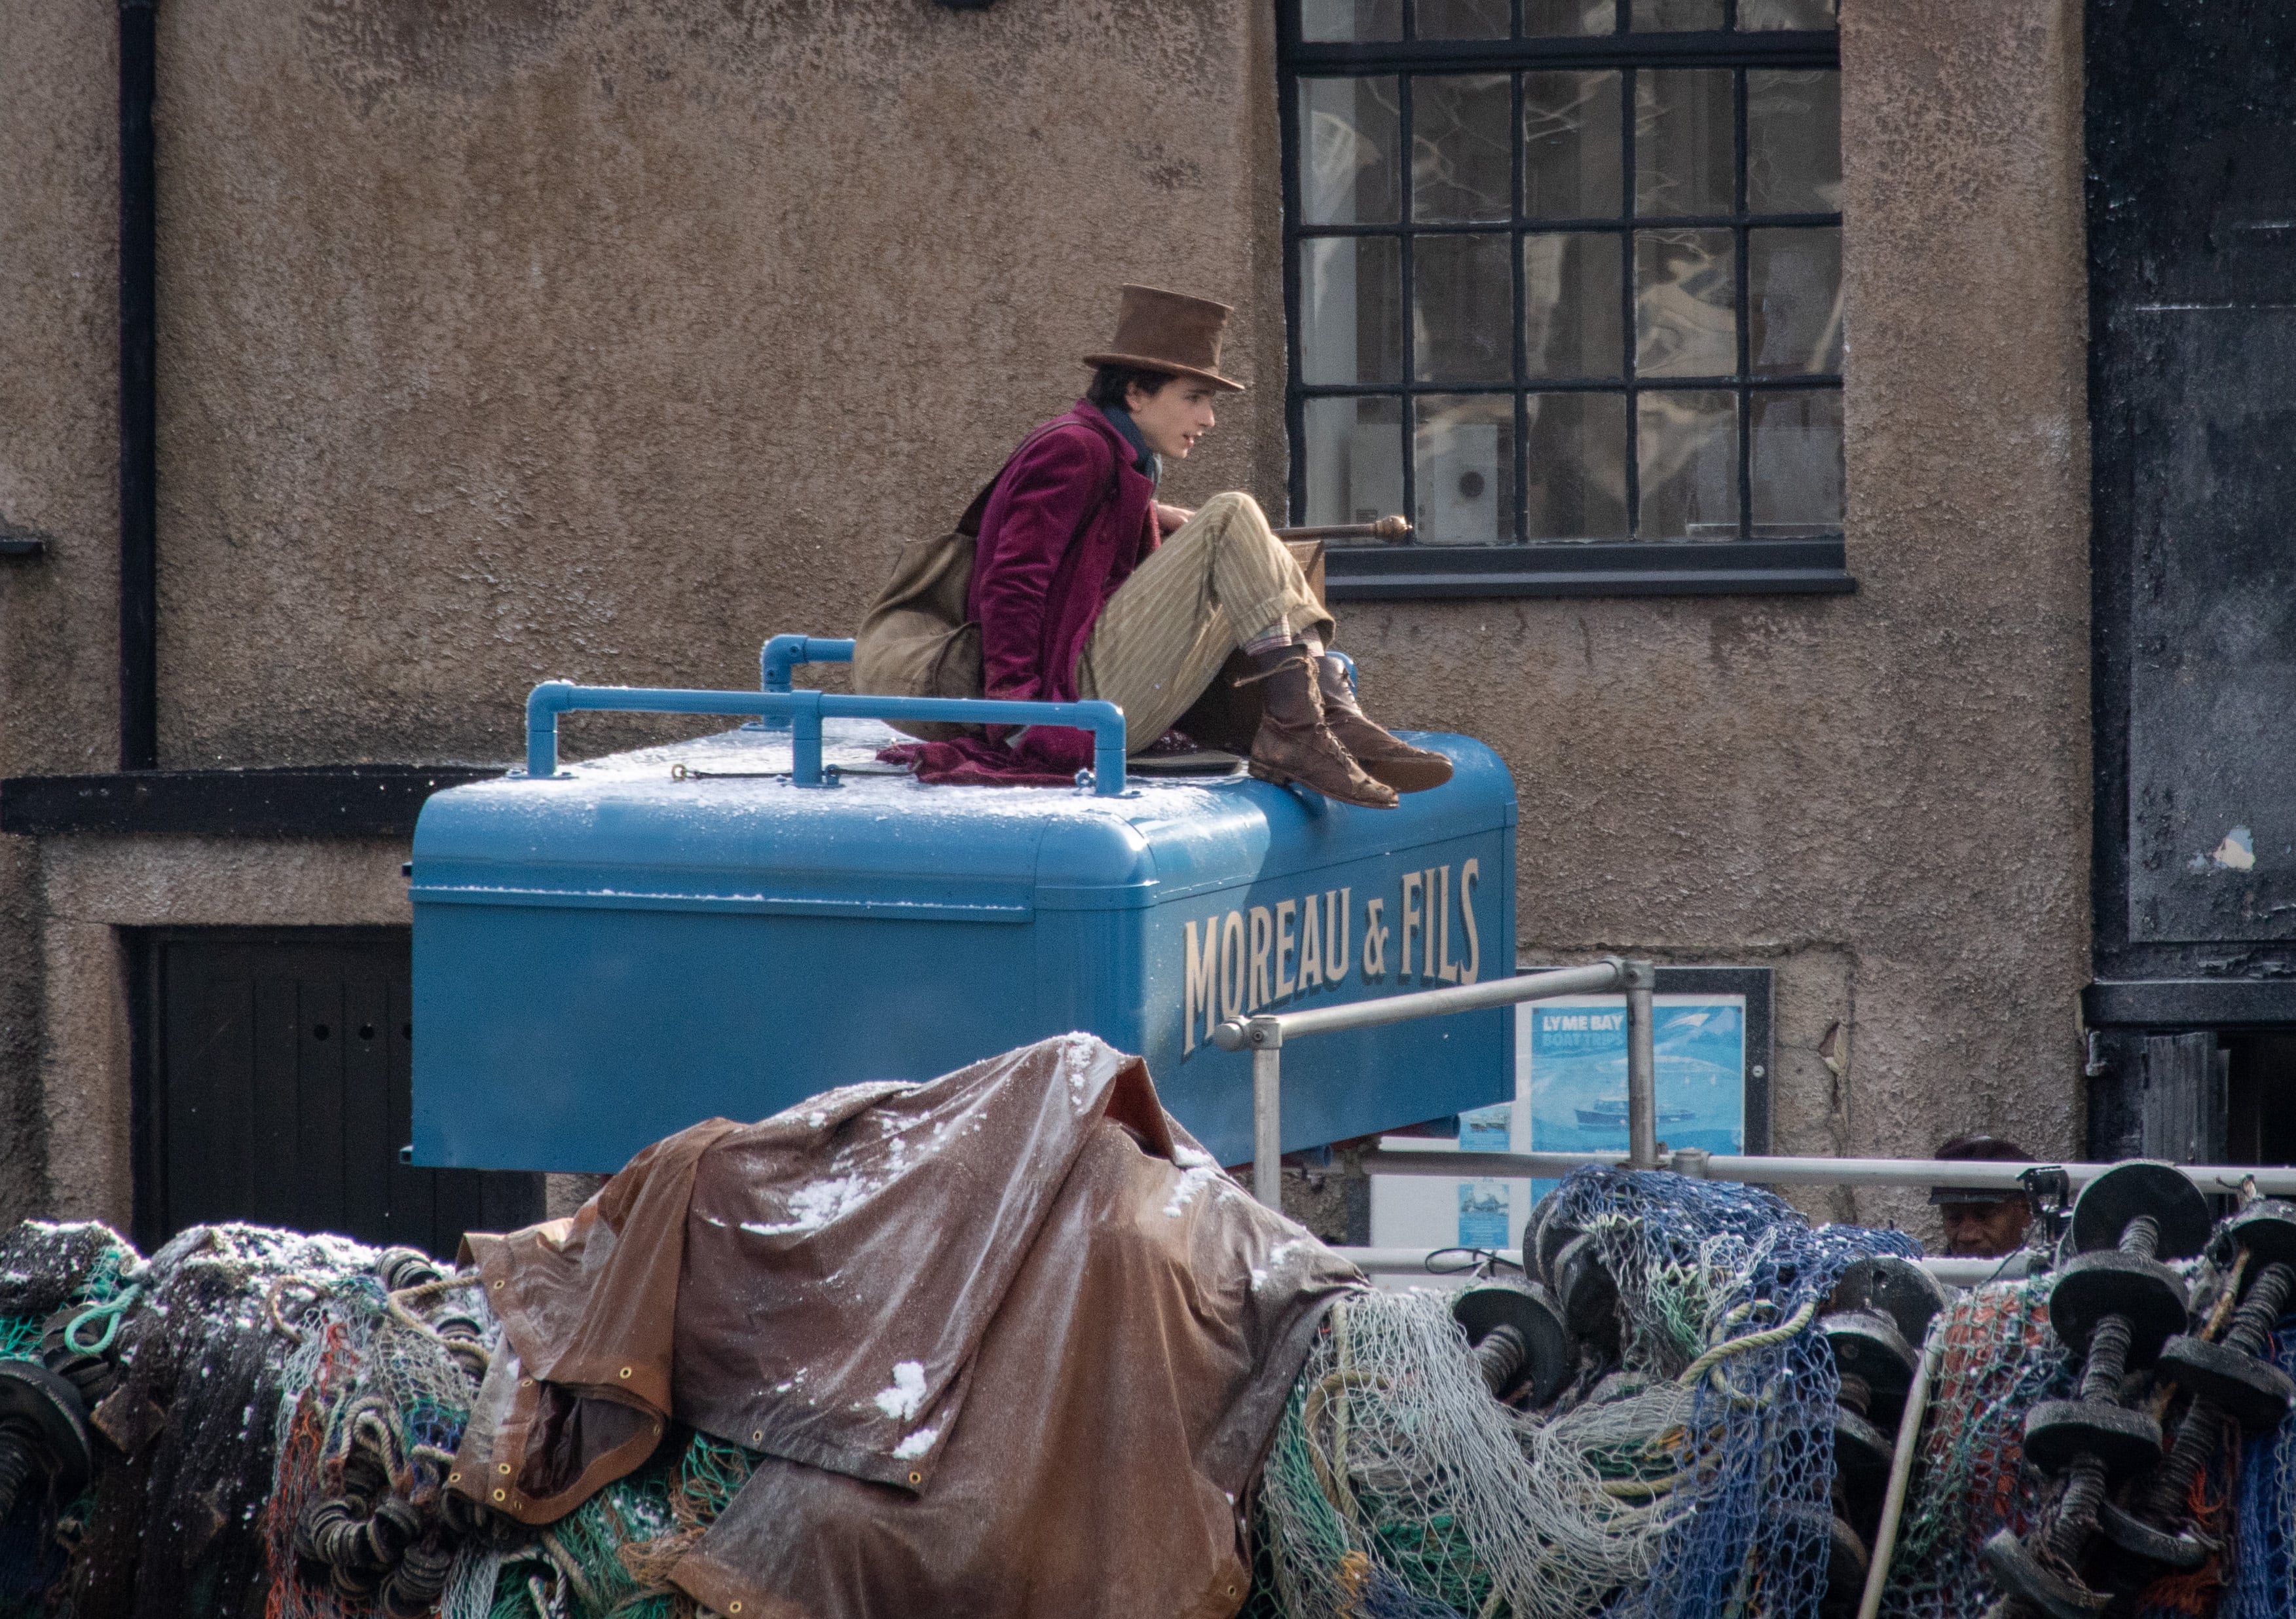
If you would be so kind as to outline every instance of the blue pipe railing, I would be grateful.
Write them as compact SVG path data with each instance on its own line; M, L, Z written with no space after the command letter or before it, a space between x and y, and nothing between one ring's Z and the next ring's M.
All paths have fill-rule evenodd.
M528 701L527 768L529 778L546 779L557 775L558 715L577 711L721 714L783 719L792 727L792 782L799 787L824 787L822 722L828 719L869 719L978 725L1059 726L1090 730L1095 737L1094 790L1100 796L1120 796L1126 790L1126 720L1119 706L1103 701L1051 703L857 695L805 691L732 692L687 689L586 686L555 680L535 686Z
M762 645L760 655L760 687L766 692L787 692L792 689L791 672L798 664L853 662L855 640L816 637L793 634L775 635ZM768 718L758 722L759 727L768 731L788 731L791 722L785 718Z
M851 639L822 638L792 634L773 636L760 649L760 688L767 692L786 692L791 689L791 671L796 665L809 663L852 662L856 643Z

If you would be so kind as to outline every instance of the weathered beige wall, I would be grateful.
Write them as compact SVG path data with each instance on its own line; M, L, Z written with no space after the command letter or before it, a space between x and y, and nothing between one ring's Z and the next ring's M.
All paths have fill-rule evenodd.
M1239 483L1273 500L1283 489L1281 303L1271 6L1230 1L1004 0L980 13L911 0L214 0L161 8L162 755L169 766L507 756L523 691L537 678L746 683L766 633L849 629L898 540L944 523L1024 428L1072 399L1119 281L1142 278L1241 302L1232 365L1257 384L1173 485L1182 500ZM1343 624L1377 711L1489 738L1514 766L1522 798L1521 952L1531 960L1618 949L1778 968L1780 1146L1907 1151L1976 1123L2062 1152L2077 1141L2075 992L2087 975L2087 549L2078 7L2070 0L1845 0L1851 597L1360 604ZM52 561L0 575L8 770L105 768L112 746L111 6L1 0L0 155L25 196L0 221L0 271L37 318L0 322L0 517L56 537ZM16 860L0 864L0 1065L21 1089L32 1040L56 1085L86 1070L75 1041L104 1041L93 946ZM321 850L352 886L368 854ZM630 736L585 719L578 744ZM18 1097L52 1119L70 1096Z
M1107 338L1118 282L1147 279L1243 303L1234 362L1265 387L1237 409L1188 487L1282 486L1280 311L1251 222L1275 219L1273 80L1261 7L1204 0L1142 11L1116 0L1005 0L988 12L954 12L920 0L510 1L443 8L426 0L226 0L163 10L163 751L168 762L509 756L524 691L538 678L743 685L767 633L849 629L902 538L944 529L1029 423L1067 407L1086 377L1075 357Z
M0 173L7 177L0 227L0 532L42 537L49 549L45 559L0 558L0 775L110 768L117 760L116 684L116 21L111 4L0 0ZM12 838L0 846L0 1221L53 1208L48 1127L74 1104L43 1092L43 931L36 850Z

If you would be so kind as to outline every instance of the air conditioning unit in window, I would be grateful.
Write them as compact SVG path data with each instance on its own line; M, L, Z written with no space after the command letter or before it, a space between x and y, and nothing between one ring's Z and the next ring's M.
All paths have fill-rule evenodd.
M1503 475L1511 477L1512 467L1503 473L1499 464L1499 429L1496 423L1456 423L1433 437L1434 451L1422 468L1417 493L1422 535L1428 542L1455 545L1492 545L1501 543L1498 517Z
M1395 512L1399 506L1403 485L1400 431L1393 424L1371 424L1354 427L1349 448L1348 476L1349 516L1346 521L1357 523L1374 522Z

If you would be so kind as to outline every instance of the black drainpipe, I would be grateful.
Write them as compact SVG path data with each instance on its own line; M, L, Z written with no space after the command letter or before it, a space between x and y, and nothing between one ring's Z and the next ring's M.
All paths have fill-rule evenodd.
M119 0L119 748L122 770L158 768L157 702L156 207L153 113L156 85L155 0Z

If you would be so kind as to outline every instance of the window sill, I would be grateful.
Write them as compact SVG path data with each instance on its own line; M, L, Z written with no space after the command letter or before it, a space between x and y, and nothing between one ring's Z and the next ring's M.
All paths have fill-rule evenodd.
M1500 547L1331 547L1326 553L1326 594L1334 602L1469 597L1564 597L1751 595L1836 595L1854 592L1857 582L1847 572L1844 543L1838 538L1709 542L1632 542Z

